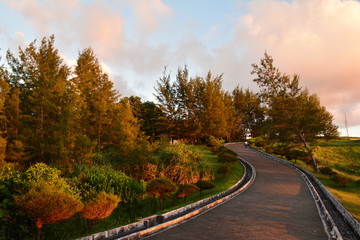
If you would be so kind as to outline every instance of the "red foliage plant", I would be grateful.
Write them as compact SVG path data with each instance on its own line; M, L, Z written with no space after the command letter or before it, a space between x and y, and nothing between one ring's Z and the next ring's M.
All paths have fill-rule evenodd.
M58 222L67 219L71 217L82 209L83 205L81 201L78 196L72 194L64 191L61 188L57 187L53 184L43 181L29 183L29 190L25 193L21 195L15 195L14 198L15 204L19 207L22 212L35 219L36 226L38 230L38 235L37 239L40 239L40 230L44 224Z
M81 212L81 215L85 218L91 220L98 220L103 219L111 215L111 214L116 207L117 207L119 202L120 202L120 198L116 195L107 193L103 191L100 191L96 197L87 202L84 208Z

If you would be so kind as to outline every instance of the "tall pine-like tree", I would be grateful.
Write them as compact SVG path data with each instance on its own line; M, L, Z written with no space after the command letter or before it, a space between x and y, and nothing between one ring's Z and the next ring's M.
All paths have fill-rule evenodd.
M113 83L109 79L108 74L104 72L98 59L90 47L80 52L75 70L75 78L73 79L80 97L80 107L79 105L80 119L79 124L81 124L82 134L87 136L96 146L97 151L101 151L109 139L109 136L112 134L110 125L112 124L111 113L115 107L119 95L113 87ZM110 132L105 130L105 129L110 130Z
M254 81L258 84L261 90L261 97L267 108L267 114L268 134L272 137L284 141L290 141L301 142L306 149L312 160L312 164L315 171L318 171L317 163L308 142L319 136L331 135L338 136L337 127L332 123L333 119L332 115L328 112L324 106L321 106L319 99L315 94L311 95L306 88L304 91L299 85L299 76L295 74L292 78L286 74L281 74L279 70L273 64L273 58L265 52L265 57L261 60L260 65L254 64L252 74L256 74Z
M63 125L65 115L64 114L66 107L65 94L67 86L67 82L70 72L68 67L64 62L54 44L55 38L53 36L43 39L38 47L36 40L30 44L24 50L20 48L18 58L8 51L7 62L11 69L11 74L9 74L9 81L12 87L19 88L20 94L14 89L12 95L12 104L16 106L17 96L19 94L20 102L20 109L22 116L22 127L13 126L14 131L19 136L10 136L15 139L18 139L20 134L24 142L26 152L28 152L31 161L40 162L61 162L66 161L66 155L63 150L66 148L66 132ZM19 113L13 113L13 117L17 118Z
M4 68L0 65L0 120L1 124L0 135L0 167L5 163L6 149L6 143L7 143L5 135L6 131L6 127L5 108L5 103L9 89L9 85L6 81L5 76L6 72Z

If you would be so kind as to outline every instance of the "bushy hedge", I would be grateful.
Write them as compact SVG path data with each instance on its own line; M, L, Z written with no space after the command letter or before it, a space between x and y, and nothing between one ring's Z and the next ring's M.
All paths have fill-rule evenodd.
M217 172L218 173L225 175L227 175L231 170L230 166L226 165L224 165L220 167Z
M60 171L43 163L37 163L29 168L25 173L18 172L14 170L9 169L0 175L0 196L9 203L0 209L2 213L1 220L7 220L1 226L1 232L3 232L6 239L27 239L32 230L32 226L31 222L35 222L38 229L38 240L40 237L40 230L44 224L61 221L71 217L82 209L83 205L81 201L79 190L68 179L61 177ZM15 227L19 231L12 231ZM25 223L22 219L26 219Z
M151 158L151 163L156 165L158 173L157 174L158 177L169 179L179 185L190 184L196 183L200 179L212 180L214 176L212 169L208 166L206 162L202 161L200 153L191 148L191 147L181 143L177 143L179 144L166 145L159 149L158 153Z
M219 160L220 162L229 164L233 163L237 161L237 154L223 146L220 146L217 151L218 157L219 155Z
M200 195L202 195L202 191L207 190L209 190L215 188L216 186L215 184L209 181L204 180L200 180L195 184L200 190Z
M121 198L123 202L133 201L141 197L145 192L145 186L143 182L139 182L132 178L128 176L124 173L107 166L78 166L74 173L74 177L73 179L76 184L80 189L83 198L86 199L95 195L102 191L109 193L115 194Z
M330 179L337 175L337 173L333 171L330 167L320 167L319 169L320 173L324 174L329 176Z

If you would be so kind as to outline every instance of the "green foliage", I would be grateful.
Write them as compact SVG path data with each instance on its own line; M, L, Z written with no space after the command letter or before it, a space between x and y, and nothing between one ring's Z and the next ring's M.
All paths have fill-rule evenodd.
M14 202L19 209L35 221L38 231L37 239L40 239L40 230L44 224L57 222L69 218L81 210L83 207L78 190L66 179L60 176L61 172L54 168L50 167L43 163L38 163L28 169L25 173L21 175L15 172L8 176L6 180L16 186L16 187L12 189L8 187L8 191L13 195Z
M329 176L330 179L337 175L337 173L333 171L330 167L320 167L319 169L320 173L324 174Z
M155 104L155 103L147 101L148 102L141 103L140 108L140 115L139 119L141 119L141 131L145 132L145 135L150 137L150 140L153 141L155 140L156 136L160 134L164 129L163 123L164 121L165 116L163 112L160 107Z
M337 183L343 185L341 186L345 187L347 182L348 184L351 180L350 178L343 176L337 175L333 177L332 180Z
M104 192L118 195L124 202L133 201L141 198L144 193L144 187L143 183L139 182L134 179L129 177L124 173L120 171L115 170L110 167L104 166L78 166L74 174L75 176L74 181L79 188L84 199L91 199L95 196L100 192Z
M237 160L237 154L230 150L224 147L220 147L218 151L219 151L219 162L226 163L230 164L236 162Z
M189 72L186 65L184 69L179 68L176 76L176 80L172 82L171 77L165 70L163 76L159 80L155 89L156 93L156 97L165 116L163 123L164 130L171 135L177 136L181 138L185 138L192 142L201 139L206 139L212 135L217 138L229 138L235 126L234 120L233 116L234 112L231 95L222 90L222 75L213 76L210 70L205 77L197 76L193 78L189 76Z
M263 137L254 137L256 138L252 138L248 140L249 144L251 144L255 146L260 148L264 148L265 147L267 142L265 138Z
M233 163L237 161L237 157L232 154L225 152L226 153L221 153L219 156L219 161L223 163Z
M326 109L325 107L321 106L320 101L316 94L310 94L307 89L302 90L299 83L299 75L294 75L291 79L290 75L283 74L274 66L272 57L265 52L264 58L260 60L260 65L253 64L252 74L257 74L254 80L260 88L262 101L266 104L267 110L267 116L268 134L271 138L280 140L284 142L289 141L302 143L311 158L314 169L317 171L317 163L312 154L312 151L308 143L310 141L321 135L324 136L338 136L337 127L332 123L333 117Z
M224 140L220 140L211 135L210 134L208 141L208 145L213 148L216 149L220 147L224 142Z
M177 143L179 144L173 144L162 146L159 150L157 154L159 159L157 160L163 164L170 165L172 164L183 163L200 162L201 158L201 156L197 151L186 145L181 143Z
M254 137L258 136L263 134L264 130L265 114L265 108L261 104L261 100L257 93L252 92L248 89L244 90L237 87L232 91L232 96L235 113L234 119L236 124L234 129L232 139L239 141L244 141L249 134Z
M288 160L292 160L293 159L298 160L296 159L304 160L308 155L309 154L304 151L299 149L294 148L296 149L291 149L286 152L286 156Z
M170 196L170 193L175 192L177 188L177 187L175 184L168 180L161 178L157 178L152 180L146 184L146 192L151 195L154 196L161 196L166 195Z
M231 170L230 166L226 165L221 166L218 170L217 173L220 173L224 175L227 175Z
M186 199L186 197L190 195L200 191L200 188L195 185L191 184L187 184L185 185L181 185L175 195L178 197Z
M166 145L161 147L157 153L157 155L152 158L152 163L158 166L158 176L166 178L177 183L181 185L194 183L203 178L212 179L213 175L212 171L202 159L200 154L189 146L182 144L174 144L170 145Z
M207 190L208 190L212 189L216 187L216 185L209 181L203 180L199 180L195 185L200 188L200 196L202 193L202 191Z
M14 204L13 194L19 194L18 190L23 187L22 180L22 175L7 165L4 167L0 173L0 238L2 240L10 240L25 239L32 234L32 229L28 226L32 226L32 222L30 218L22 213L18 211L18 207ZM15 228L18 231L14 231Z
M177 190L177 186L173 183L170 181L163 178L157 178L152 180L146 184L146 192L150 195L154 196L155 197L159 197L160 208L162 211L163 207L163 196L171 196L170 194L176 191Z

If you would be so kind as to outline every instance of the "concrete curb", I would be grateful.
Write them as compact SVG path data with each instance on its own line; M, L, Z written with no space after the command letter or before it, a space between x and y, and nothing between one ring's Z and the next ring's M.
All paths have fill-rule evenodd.
M256 178L256 172L254 167L246 161L238 157L239 163L243 165L245 170L243 176L234 186L223 192L213 196L206 198L172 211L159 215L152 216L142 219L137 222L117 228L87 236L76 239L77 240L103 240L107 239L116 240L131 240L140 238L175 226L199 215L229 200L247 189Z
M311 172L298 166L295 164L274 156L265 152L264 152L252 147L250 148L266 156L271 159L296 169L305 181L315 201L317 207L325 229L330 239L342 240L343 238L339 230L324 203L315 187L311 182L309 176L321 190L324 194L331 202L335 207L339 213L340 213L353 229L354 232L360 237L360 224L326 188Z

